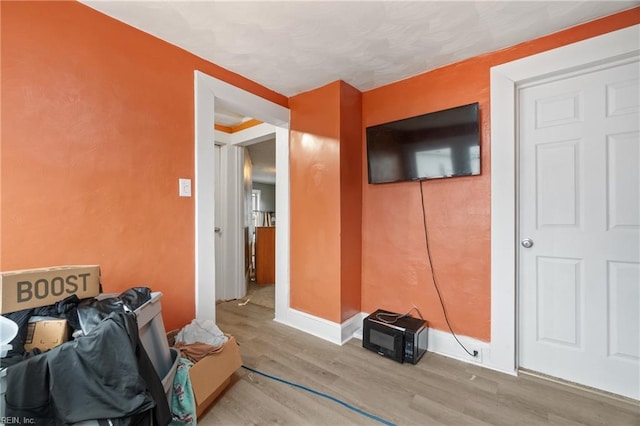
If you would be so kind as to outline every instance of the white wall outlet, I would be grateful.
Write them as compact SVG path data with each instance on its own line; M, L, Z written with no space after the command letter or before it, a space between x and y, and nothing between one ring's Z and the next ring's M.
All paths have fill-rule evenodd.
M190 179L186 179L180 178L179 181L179 196L182 197L191 197L191 181Z

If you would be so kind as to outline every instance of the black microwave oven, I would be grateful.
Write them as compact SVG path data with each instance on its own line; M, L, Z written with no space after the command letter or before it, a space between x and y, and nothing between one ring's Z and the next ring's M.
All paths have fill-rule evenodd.
M399 314L379 309L364 319L363 324L363 347L400 363L407 362L415 365L426 352L428 328L425 320Z

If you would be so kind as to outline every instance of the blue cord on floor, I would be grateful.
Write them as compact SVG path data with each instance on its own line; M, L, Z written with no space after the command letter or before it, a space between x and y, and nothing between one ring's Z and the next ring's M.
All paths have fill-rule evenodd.
M279 382L284 383L330 400L340 404L347 408L360 414L370 418L383 424L389 426L396 426L394 423L390 422L360 409L334 397L309 388L283 379L270 375L249 367L242 365L242 367L252 372Z

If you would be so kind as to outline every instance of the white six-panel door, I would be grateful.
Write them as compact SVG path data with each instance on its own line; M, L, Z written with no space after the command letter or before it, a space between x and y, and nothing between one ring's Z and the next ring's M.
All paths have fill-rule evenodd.
M625 63L612 64L577 75L522 87L519 91L519 237L524 243L519 248L519 357L520 367L636 399L640 398L640 113L639 62L637 58Z

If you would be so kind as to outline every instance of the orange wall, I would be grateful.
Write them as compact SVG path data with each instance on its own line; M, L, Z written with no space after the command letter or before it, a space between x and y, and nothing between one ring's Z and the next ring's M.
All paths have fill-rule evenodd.
M362 175L362 92L342 81L337 81L320 88L294 96L288 101L291 109L290 170L291 246L290 299L292 308L339 323L360 312L362 225L362 186L360 182Z
M339 236L341 215L340 208L340 82L335 82L318 89L297 95L288 100L291 111L290 158L290 303L293 308L336 322L340 322L340 248Z
M428 181L423 184L431 252L436 275L454 332L490 341L490 198L490 77L490 67L632 25L640 22L640 8L628 11L495 52L476 57L363 93L363 127L474 102L480 103L481 149L481 176ZM363 179L362 311L369 313L380 307L403 313L417 306L433 328L447 329L432 281L426 256L419 187L417 182L379 185L368 185L365 172ZM365 154L362 167L367 167Z
M293 308L339 323L360 312L361 264L361 184L362 170L361 143L362 137L361 92L341 80L320 88L292 97L289 103L291 110L290 167L291 241L290 301Z
M340 149L340 199L341 219L340 228L341 250L340 254L341 274L341 322L347 320L355 314L361 312L361 267L362 245L362 153L361 149L362 131L362 93L345 82L340 82L340 124L341 128Z
M286 98L257 84L75 2L1 2L2 69L1 78L1 144L0 269L5 270L65 264L101 264L105 292L118 292L133 286L145 285L163 293L163 316L168 330L191 321L194 315L194 198L178 198L178 177L194 178L193 139L193 92L194 70L199 70L287 107Z

